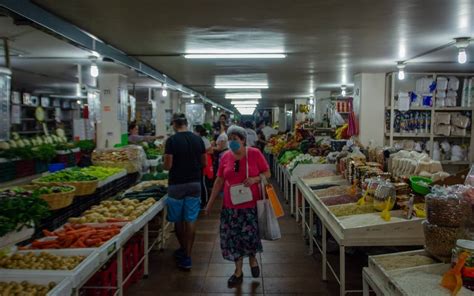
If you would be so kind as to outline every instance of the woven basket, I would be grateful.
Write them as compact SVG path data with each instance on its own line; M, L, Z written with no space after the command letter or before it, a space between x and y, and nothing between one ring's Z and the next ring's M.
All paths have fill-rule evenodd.
M67 186L74 188L73 189L73 190L66 192L55 193L47 194L41 194L39 197L47 202L51 210L56 210L64 208L72 204L76 191L75 187L70 185ZM42 186L43 185L27 185L21 187L27 190L33 190L38 188ZM50 185L45 185L46 187L50 187Z
M88 181L72 182L74 181L68 182L41 182L37 180L39 179L36 179L32 181L33 184L49 186L54 186L69 185L75 187L75 194L74 194L76 197L85 196L93 194L96 190L98 185L99 180Z

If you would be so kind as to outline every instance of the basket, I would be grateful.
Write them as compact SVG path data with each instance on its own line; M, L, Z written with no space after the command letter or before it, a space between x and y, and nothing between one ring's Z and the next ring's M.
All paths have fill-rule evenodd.
M424 195L425 195L431 192L431 190L430 185L431 185L433 181L429 178L422 177L416 176L411 176L410 179L411 186L413 190L414 191L419 194ZM419 183L421 181L427 184L426 185L425 187L424 185Z
M41 194L39 197L47 202L51 210L56 210L64 208L72 204L73 202L76 191L75 187L70 185L66 185L74 189L72 191L56 193L46 194ZM42 186L40 185L28 185L24 186L20 186L23 188L27 190L32 190L37 189ZM44 185L47 187L54 186L52 185ZM65 186L65 185L61 185L61 186Z
M41 182L37 180L39 179L36 179L32 181L32 183L37 185L52 186L61 186L67 185L75 187L75 192L74 196L78 197L83 196L91 195L92 194L96 191L98 184L99 180L87 181L73 182L75 181L61 182Z

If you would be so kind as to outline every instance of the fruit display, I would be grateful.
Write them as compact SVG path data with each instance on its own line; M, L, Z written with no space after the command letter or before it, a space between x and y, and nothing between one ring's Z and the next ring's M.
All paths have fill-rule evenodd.
M84 260L86 256L60 256L45 252L37 253L29 252L27 253L16 253L10 256L5 256L0 258L0 268L13 269L22 269L45 270L72 270Z
M153 198L157 200L161 199L163 196L167 194L167 185L158 184L151 182L143 182L131 188L124 193L122 197L124 198L135 199L142 201L148 198Z
M40 194L38 195L49 194L58 193L69 192L74 190L74 187L70 186L42 186L34 190L34 192Z
M283 152L278 159L278 162L283 165L287 165L288 164L295 158L299 155L301 154L301 152L297 150L288 150L284 152Z
M0 295L5 296L21 295L36 296L46 296L50 290L52 290L56 285L53 281L47 285L34 284L24 281L20 283L16 282L0 282Z
M37 193L19 188L14 188L0 191L0 238L8 233L16 230L20 231L23 227L32 228L50 214L48 204L43 200L39 198Z
M42 177L38 179L37 178L37 182L43 183L56 182L75 182L90 181L94 181L98 180L98 178L85 173L75 169L71 169L67 170L64 170L53 173Z
M102 181L124 170L120 168L109 167L93 166L88 166L90 167L86 167L79 169L74 169L86 174L97 178Z
M325 163L325 159L320 157L314 157L308 154L300 154L292 160L288 165L287 167L290 172L294 170L299 164L308 164Z
M99 204L84 212L82 217L69 218L69 223L94 223L117 222L132 221L140 216L152 206L155 202L155 198L148 198L141 202L136 199L125 198L121 200L109 201L104 201Z
M121 226L113 224L100 227L95 227L78 224L66 224L62 229L52 232L43 229L43 232L46 237L45 239L37 240L33 241L29 246L19 248L22 250L37 249L54 249L77 248L92 248L100 246L115 236L120 233Z

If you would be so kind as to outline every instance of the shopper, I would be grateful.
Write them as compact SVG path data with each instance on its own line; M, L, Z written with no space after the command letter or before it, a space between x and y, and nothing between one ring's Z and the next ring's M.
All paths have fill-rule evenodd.
M235 263L235 273L227 280L230 287L240 284L243 280L243 274L242 269L244 257L249 257L249 262L253 277L258 277L260 273L256 254L262 251L262 246L258 230L258 218L256 206L257 200L261 198L260 189L259 185L262 177L269 178L270 174L269 167L263 155L258 149L246 146L246 140L247 134L244 128L236 126L231 126L227 132L230 142L229 141L230 150L223 155L219 166L218 173L205 213L208 214L211 210L214 202L221 191L224 187L224 194L223 207L221 211L220 226L220 239L222 254L225 259ZM231 194L230 195L231 187L240 184L251 188L252 200L245 203L233 204Z
M201 180L202 170L206 165L206 157L204 144L201 138L188 130L187 127L188 122L184 114L174 114L171 121L173 128L176 133L167 140L165 146L164 165L164 169L169 170L168 191L167 207L168 213L168 220L175 224L176 235L180 245L179 249L175 251L175 256L178 261L178 267L190 270L192 266L191 256L195 233L195 223L198 217L200 211L201 189Z
M228 149L229 148L228 141L227 131L228 127L224 122L220 122L220 133L216 140L215 145L213 148L213 169L216 176L219 165L220 160L222 156Z
M208 194L211 183L214 177L214 173L212 161L212 149L211 144L208 138L207 139L208 134L206 129L201 125L197 125L195 128L196 135L200 136L203 141L206 153L206 161L207 159L206 167L203 168L203 172L201 180L201 208L204 208L206 205L208 200L209 194Z
M129 126L129 133L128 142L132 144L138 144L142 142L149 142L157 139L161 139L164 137L162 136L145 136L139 135L139 130L138 126L135 122L131 122Z
M253 124L251 121L247 121L244 123L245 129L245 130L247 133L247 146L254 147L256 146L257 136L257 135L254 129L253 128Z

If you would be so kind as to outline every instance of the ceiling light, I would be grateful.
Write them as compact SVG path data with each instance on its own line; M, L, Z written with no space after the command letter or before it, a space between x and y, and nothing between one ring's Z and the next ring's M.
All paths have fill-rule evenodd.
M225 96L226 99L261 99L261 94L259 93L227 93Z
M469 45L470 41L470 38L468 37L462 37L460 38L455 38L455 45L458 49L458 63L463 64L467 62L467 56L466 49Z
M266 89L268 88L268 84L216 84L214 87L217 89Z
M77 100L77 102L76 100L77 104L81 105L79 104L81 104L81 100Z
M403 80L405 78L405 74L404 70L405 66L406 66L404 62L400 61L401 62L397 62L397 68L399 69L398 74L398 78L399 80Z
M238 109L255 108L256 108L257 105L255 104L249 104L245 105L236 105L234 106Z
M239 101L231 101L232 105L241 105L254 104L258 104L258 101L256 100L243 100Z
M309 104L312 105L314 104L314 99L312 95L309 99Z
M163 85L162 93L161 93L163 97L166 97L168 95L167 86L168 85L164 84Z
M194 104L195 102L194 98L193 100L192 98L190 101L191 104Z
M341 85L341 96L345 97L346 95L346 86L345 85Z
M97 78L99 75L99 69L95 61L94 60L91 64L90 69L90 73L91 77Z
M94 51L91 51L92 55L97 58L101 57L100 56L100 54L96 51L92 50Z
M205 54L186 54L183 56L187 59L278 59L285 58L287 54L279 53L209 53Z

